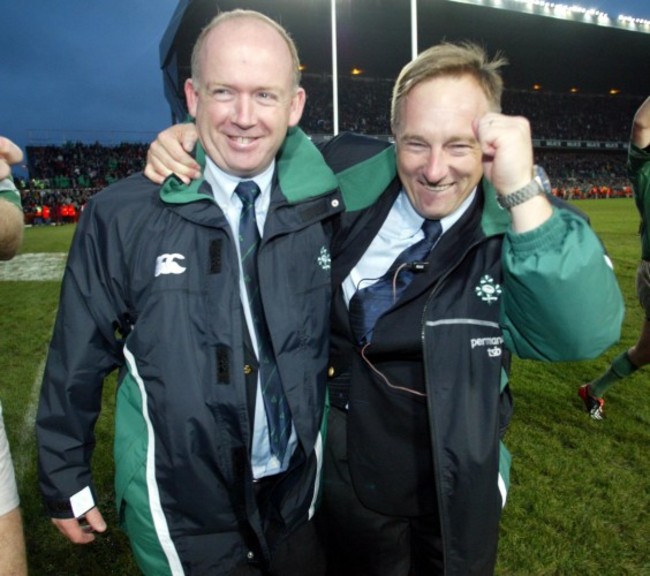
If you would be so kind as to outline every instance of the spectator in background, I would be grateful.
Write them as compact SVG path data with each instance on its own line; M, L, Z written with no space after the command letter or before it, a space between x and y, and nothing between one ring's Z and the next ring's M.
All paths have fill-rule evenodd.
M635 201L641 218L640 234L641 238L641 261L638 266L636 279L637 295L645 314L639 337L636 343L613 360L606 372L594 380L581 386L578 392L587 411L593 419L601 420L604 415L604 394L615 384L650 363L650 182L650 97L648 97L636 112L632 126L628 158L628 171L631 179Z
M27 574L27 565L23 527L15 475L2 415L2 406L0 402L0 576L23 576ZM10 166L22 161L22 151L9 139L0 136L0 260L10 260L17 252L22 242L24 226L20 200L20 195L13 185Z

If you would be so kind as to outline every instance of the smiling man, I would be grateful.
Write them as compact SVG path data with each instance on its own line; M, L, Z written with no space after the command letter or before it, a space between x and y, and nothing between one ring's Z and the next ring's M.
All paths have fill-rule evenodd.
M563 205L554 206L536 175L528 120L500 112L502 59L489 60L483 50L472 44L443 44L430 48L404 67L394 86L391 117L395 146L373 154L380 146L350 135L329 142L322 152L338 174L346 200L352 183L363 182L354 205L341 215L332 251L334 287L329 391L331 400L324 474L324 518L328 526L329 575L335 576L442 576L486 576L493 573L496 558L500 512L507 495L510 458L501 440L513 411L508 376L511 352L525 358L557 361L593 357L619 338L623 309L620 291L601 245L585 219ZM602 286L608 300L591 294L593 285Z
M513 172L518 169L518 174L494 174L502 179L492 183L508 193L530 182L532 162L532 149L527 144L528 125L523 118L508 117L498 114L500 106L485 93L471 75L457 77L440 77L415 85L405 97L405 104L394 109L394 133L396 137L398 169L400 178L412 206L422 217L439 220L455 212L475 189L483 175L483 152L481 140L485 143L487 155L494 146L510 144L513 156L506 150L498 152L506 155ZM542 196L537 197L538 224L550 216L551 212L550 202Z
M192 78L185 82L185 92L189 112L195 119L200 139L208 158L226 172L243 178L256 176L272 164L285 138L288 126L296 126L302 114L305 101L305 92L299 85L299 62L295 47L283 39L273 27L261 25L254 19L231 18L221 23L213 33L203 32L192 54ZM256 37L256 43L242 43L239 38ZM278 53L289 51L290 58L278 58Z
M343 206L334 176L308 138L296 127L304 106L296 47L282 27L258 12L236 10L219 15L203 30L194 48L192 74L185 87L188 107L196 119L200 143L195 154L206 176L188 186L172 177L161 188L138 174L94 196L82 216L69 255L58 314L45 371L37 420L40 484L45 504L57 528L74 543L87 544L106 529L92 481L93 428L100 411L102 381L111 370L120 369L115 415L116 498L120 517L142 572L154 576L173 574L319 576L323 571L322 553L311 520L314 513L322 455L331 278L329 262L330 220Z

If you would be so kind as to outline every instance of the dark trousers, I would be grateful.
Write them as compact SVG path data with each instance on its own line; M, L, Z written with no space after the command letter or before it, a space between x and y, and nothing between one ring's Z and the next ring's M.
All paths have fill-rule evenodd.
M321 534L316 528L316 524L313 520L304 524L282 539L274 551L269 568L265 568L254 562L239 567L231 576L326 576L326 565L325 550ZM254 483L255 495L262 515L266 515L269 504L269 496L275 481L273 477Z
M325 550L315 527L315 523L311 521L295 531L279 545L272 560L268 576L325 576Z
M264 569L254 564L242 565L233 572L231 576L325 576L325 554L320 537L316 532L314 521L305 524L291 534L280 544L275 552L269 569Z
M328 576L434 576L443 574L443 557L438 514L413 517L388 516L367 508L358 498L350 477L347 455L347 412L332 407L328 420L328 431L324 461L324 493L323 508L318 519L320 529L324 532L327 547Z

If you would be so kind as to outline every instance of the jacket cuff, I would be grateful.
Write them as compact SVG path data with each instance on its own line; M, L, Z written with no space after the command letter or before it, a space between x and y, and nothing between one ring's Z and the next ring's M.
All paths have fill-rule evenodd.
M64 500L48 500L44 501L45 508L49 516L53 518L78 518L82 516L96 505L94 496L90 487L87 486L69 498Z

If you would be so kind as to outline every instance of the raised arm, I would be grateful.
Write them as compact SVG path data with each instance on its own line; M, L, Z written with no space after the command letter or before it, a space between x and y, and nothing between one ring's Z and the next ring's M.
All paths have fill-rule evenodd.
M476 128L478 137L483 153L483 167L485 175L500 196L506 197L526 187L534 178L532 138L528 119L521 117L509 116L496 113L488 113L478 121ZM552 213L551 204L544 194L538 194L511 208L513 230L517 233L528 232L540 226L550 218Z

